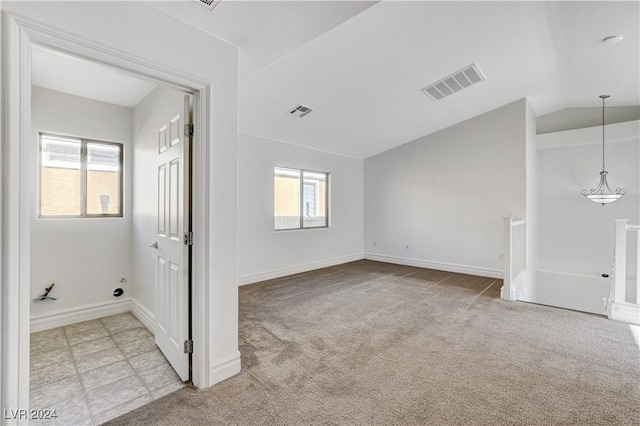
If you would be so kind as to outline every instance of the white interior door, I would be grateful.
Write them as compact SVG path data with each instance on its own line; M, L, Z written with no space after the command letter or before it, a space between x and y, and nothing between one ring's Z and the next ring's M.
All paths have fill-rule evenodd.
M184 105L176 105L176 115L158 130L158 161L157 176L158 188L156 260L156 318L155 341L182 380L189 380L190 360L185 343L189 338L189 247L186 240L186 235L189 231L189 153L190 137L186 136L185 125L190 123L189 100L186 95Z

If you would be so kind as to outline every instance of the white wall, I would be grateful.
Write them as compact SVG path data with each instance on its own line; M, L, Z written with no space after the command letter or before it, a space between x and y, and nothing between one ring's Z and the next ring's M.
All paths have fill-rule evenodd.
M56 284L51 295L57 297L56 301L48 300L30 304L32 318L56 311L124 299L130 296L130 282L120 283L120 277L130 278L131 178L131 145L132 113L130 109L37 87L32 88L32 153L38 153L38 132L48 132L97 140L124 143L124 216L120 218L38 218L38 177L34 175L31 182L33 197L31 219L31 294L34 299L52 282ZM121 286L125 291L125 295L118 298L113 297L113 290ZM37 171L37 156L33 155L33 169Z
M363 258L363 161L352 158L240 133L239 156L239 269L240 285ZM330 172L330 228L282 231L274 231L274 166Z
M538 181L539 191L538 206L539 264L536 288L528 300L538 303L605 315L605 302L609 294L610 280L601 278L601 274L611 274L615 236L615 219L629 219L632 224L638 224L640 214L639 203L640 175L638 126L637 122L606 125L606 162L610 185L625 187L629 192L619 200L603 207L590 201L580 194L580 190L593 188L598 184L602 157L602 131L600 126L538 135ZM635 281L636 272L636 240L632 237L628 254L630 261L627 268L628 277Z
M204 143L209 147L208 167L203 185L209 196L209 205L198 213L206 216L209 224L206 235L200 239L201 243L207 241L206 247L201 247L203 256L200 260L206 263L205 275L197 275L197 279L207 280L206 293L198 300L201 314L196 332L206 328L207 334L195 342L196 351L204 347L208 353L209 369L194 379L199 386L212 384L240 371L238 347L237 236L237 188L235 179L229 181L229 176L237 176L238 51L236 47L179 21L141 2L5 2L1 4L3 12L10 12L47 25L79 38L140 59L144 64L154 64L196 77L211 84L211 99L208 120L211 131Z
M538 200L537 175L537 138L536 134L537 122L537 118L528 101L526 102L526 122L525 126L526 138L526 211L526 223L525 227L526 241L526 259L527 269L525 278L522 284L516 290L516 300L529 300L537 284L537 279L536 275L538 259L538 210L537 206Z
M182 109L184 94L170 88L158 87L133 108L133 201L132 238L133 298L150 312L155 314L155 252L149 245L156 240L157 230L157 184L158 130L172 119Z
M502 217L509 216L524 218L526 213L525 188L525 112L526 101L523 99L365 160L365 251L368 258L427 267L498 277L502 277L502 265L498 254L502 252Z
M539 222L539 270L597 277L604 273L610 274L614 248L615 232L614 218L629 218L631 224L638 224L640 219L639 199L640 183L639 140L638 136L639 122L607 125L607 134L616 135L606 139L606 162L609 184L613 186L625 187L628 193L619 200L603 207L588 200L580 194L580 190L594 188L598 183L602 157L601 136L601 127L552 133L538 136L539 145L548 148L538 150ZM576 298L592 299L608 292L608 281L603 283L604 289L592 294L578 289L574 293ZM546 300L550 304L549 290L542 281L539 287L538 300ZM627 272L630 277L636 277L635 265L632 261ZM636 259L635 247L631 245L630 259Z

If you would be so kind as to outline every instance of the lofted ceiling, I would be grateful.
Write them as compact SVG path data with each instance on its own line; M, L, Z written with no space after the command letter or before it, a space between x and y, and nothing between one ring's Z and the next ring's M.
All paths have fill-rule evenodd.
M243 132L360 158L368 157L527 96L537 115L568 107L599 106L599 94L606 93L612 96L608 105L638 105L640 87L639 2L402 2L386 1L376 4L243 81L240 88L240 128ZM487 80L437 102L420 93L420 89L473 63L477 63ZM299 103L314 108L314 112L302 118L291 116L286 112ZM611 34L625 34L624 42L606 46L600 39Z
M223 39L239 48L239 76L241 81L274 62L283 56L326 32L376 3L376 1L333 1L329 0L313 1L298 0L294 1L249 1L223 0L211 11L192 0L180 1L148 1L147 4L171 16L219 38Z
M178 1L147 1L147 5L238 46L240 64L239 123L241 132L358 158L368 157L525 97L539 116L565 108L599 107L599 94L609 94L608 106L640 106L640 2L556 1L470 2L458 1L243 1L223 0L212 12L190 0ZM63 72L52 72L57 66L64 70L60 55L43 64L43 57L34 56L34 83L66 92L53 86L55 80L80 82L85 97L96 97L98 89L115 95L115 86L97 84L86 76L95 77L97 71L86 70L83 76L69 74L69 64ZM420 89L474 63L484 72L486 80L436 102L422 93ZM302 118L287 113L299 103L315 110ZM612 45L602 44L602 37L622 33L625 37L621 43ZM134 103L135 99L110 101L117 104ZM38 76L36 68L46 70Z

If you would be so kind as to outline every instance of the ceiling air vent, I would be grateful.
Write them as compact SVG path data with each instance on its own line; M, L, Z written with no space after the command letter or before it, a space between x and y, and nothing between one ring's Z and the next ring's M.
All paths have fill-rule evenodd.
M299 117L303 117L307 115L313 111L313 109L307 106L305 106L300 104L295 107L289 111L289 114L294 115Z
M223 0L193 0L196 2L210 10L212 10Z
M444 78L420 90L435 101L438 101L444 98L486 79L476 64L475 63Z

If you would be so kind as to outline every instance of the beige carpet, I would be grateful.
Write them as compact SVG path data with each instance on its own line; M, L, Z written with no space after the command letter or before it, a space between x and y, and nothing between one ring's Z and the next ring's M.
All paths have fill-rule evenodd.
M640 422L640 354L628 326L599 316L499 299L500 280L366 261L361 261L240 288L240 348L243 368L240 374L202 392L187 387L108 423L114 425L166 424L171 425L210 425L217 424L264 425L339 424L344 425L425 424L540 425L563 424L596 425L632 424Z

